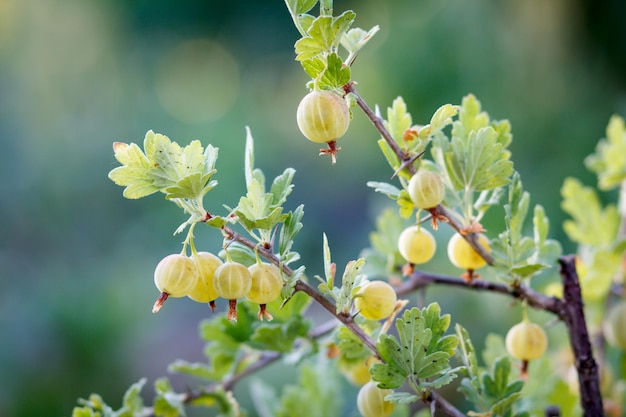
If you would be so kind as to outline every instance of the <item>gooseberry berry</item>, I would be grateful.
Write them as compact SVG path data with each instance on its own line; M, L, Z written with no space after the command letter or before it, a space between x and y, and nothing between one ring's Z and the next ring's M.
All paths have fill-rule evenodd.
M278 298L282 290L284 283L281 272L278 267L272 264L258 262L248 267L251 277L251 287L246 296L249 300L260 305L258 316L259 320L265 318L272 320L271 314L266 311L266 304Z
M400 235L398 241L398 248L401 255L409 262L413 264L422 264L428 262L434 256L436 249L436 242L432 234L423 228L417 225L413 225L405 229Z
M214 310L215 306L214 300L216 300L219 296L215 290L213 284L213 279L216 269L223 264L222 260L214 254L207 252L197 252L192 255L192 258L196 266L198 273L198 278L195 286L188 295L188 297L195 301L202 303L210 303L211 310Z
M393 411L395 407L394 403L385 400L383 399L393 391L379 388L374 381L371 380L362 386L357 395L357 406L359 411L363 417L388 417Z
M297 111L297 123L299 128L303 135L313 142L318 143L326 143L337 139L344 135L348 128L350 121L350 117L349 110L345 101L342 97L331 91L312 91L305 96L299 104Z
M436 172L427 171L422 169L412 176L407 187L410 197L415 206L420 209L427 209L434 208L443 201L445 194L445 186L440 176Z
M252 283L251 275L247 267L239 263L232 261L227 261L218 267L215 272L213 279L213 285L215 290L220 297L229 300L229 310L226 317L230 320L237 320L236 304L236 300L245 296L250 290Z
M355 299L355 306L362 316L369 320L380 320L388 317L393 311L396 305L397 300L397 296L393 288L387 282L376 280L378 281L371 281L364 285L357 293Z
M317 143L328 143L328 149L322 149L319 154L330 154L334 165L336 158L336 153L341 149L336 146L336 140L345 134L349 126L350 120L350 112L345 100L337 94L331 91L312 91L305 96L298 105L297 114L297 123L300 130L305 137L311 141Z
M369 370L374 363L379 362L374 356L368 356L368 358L355 361L338 360L338 367L341 373L353 384L357 386L362 386L372 379Z
M447 247L449 260L450 260L452 264L459 268L469 270L476 270L486 265L486 261L474 250L461 234L457 233L451 237ZM476 234L477 242L484 247L486 251L490 251L489 242L486 236L482 234Z
M161 294L154 304L152 311L154 313L158 312L168 297L173 297L177 298L186 296L192 291L198 279L196 265L192 259L182 254L171 254L162 259L158 264L154 273L154 282Z
M525 361L533 360L542 356L545 352L547 348L547 336L543 328L537 324L526 320L523 321L513 326L507 333L505 341L506 348L510 355L517 359Z
M606 317L603 327L604 333L608 343L623 350L626 350L626 301L620 301L620 302L611 307Z

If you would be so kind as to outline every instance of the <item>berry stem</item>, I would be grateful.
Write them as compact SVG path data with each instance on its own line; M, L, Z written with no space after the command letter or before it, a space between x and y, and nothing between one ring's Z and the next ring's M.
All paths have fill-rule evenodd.
M157 299L154 304L152 309L152 313L155 314L160 310L164 303L167 299L169 295L168 293L164 292L162 292Z

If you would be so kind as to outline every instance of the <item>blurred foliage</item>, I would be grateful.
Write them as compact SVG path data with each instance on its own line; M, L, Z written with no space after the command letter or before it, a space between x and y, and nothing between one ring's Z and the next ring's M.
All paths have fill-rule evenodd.
M171 234L184 219L177 209L153 197L138 202L125 200L106 174L115 164L111 147L113 141L140 142L149 128L185 143L197 139L220 148L216 189L206 209L222 213L222 203L233 207L244 192L243 163L246 124L253 130L257 145L257 162L272 178L291 165L297 170L291 204L305 203L304 227L296 246L312 275L322 271L321 236L324 231L333 245L335 262L342 264L368 245L367 237L384 200L369 190L365 182L388 180L390 173L376 146L377 135L363 115L357 112L335 167L317 156L318 147L302 138L296 127L295 109L305 90L306 77L294 59L293 43L298 37L282 1L156 1L0 0L0 251L0 415L21 416L68 415L77 398L96 391L112 404L131 383L146 375L152 382L174 359L201 360L202 343L196 334L197 323L210 313L199 304L171 302L157 318L149 312L157 292L152 281L152 269L164 255L179 250L180 237ZM465 94L474 93L493 117L512 121L512 157L534 202L542 204L553 223L553 238L564 240L559 190L565 177L574 175L590 185L593 176L584 169L583 158L592 152L612 113L626 114L625 32L618 30L626 6L617 0L592 1L398 0L393 2L337 0L337 8L358 10L360 27L380 26L381 30L358 58L352 73L360 93L371 106L387 107L401 94L416 123L424 123L442 103L458 104ZM462 323L477 341L489 330L501 331L509 325L485 309L484 297L468 296L464 304L451 300L450 289L429 290L455 322L455 314L474 310L474 322ZM222 237L209 229L196 232L201 249L218 251ZM495 297L492 309L505 308L506 303ZM566 253L574 245L563 241Z

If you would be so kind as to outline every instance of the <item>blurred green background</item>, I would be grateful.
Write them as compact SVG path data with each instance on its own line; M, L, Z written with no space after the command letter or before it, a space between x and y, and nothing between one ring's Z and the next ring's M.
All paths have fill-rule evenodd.
M282 1L0 0L0 341L0 417L69 416L77 398L96 391L117 408L126 387L146 375L152 383L174 359L202 360L202 344L197 335L197 322L209 314L204 305L172 299L157 316L150 311L157 292L152 281L152 269L163 256L180 250L181 237L171 234L185 218L178 209L158 196L128 202L106 175L116 165L111 146L113 141L140 142L150 128L184 144L195 138L221 148L217 174L220 186L208 195L207 209L224 214L223 203L234 207L244 189L243 162L244 127L249 125L256 140L257 164L270 178L292 165L297 171L289 208L305 203L305 226L296 244L310 275L321 273L321 234L326 231L339 268L366 246L376 213L388 203L365 187L368 180L385 181L391 174L376 145L377 133L361 113L357 112L335 166L298 132L294 113L307 81L291 49L298 36ZM365 101L384 110L396 96L403 95L416 123L425 123L441 103L460 103L463 94L474 93L494 119L509 118L513 125L513 159L535 203L543 203L552 221L552 237L563 239L559 189L565 176L575 175L591 186L593 179L581 162L593 149L612 113L626 115L626 3L619 1L453 0L335 1L335 10L355 9L358 26L367 29L378 23L382 29L358 58L352 74ZM462 324L478 331L477 344L488 330L505 330L511 323L494 322L493 311L480 310ZM477 309L474 297L461 302L458 291L434 291L446 311L454 315ZM222 241L218 232L202 228L196 233L202 249L217 251ZM184 383L173 376L177 389L184 389ZM564 241L566 251L575 249Z

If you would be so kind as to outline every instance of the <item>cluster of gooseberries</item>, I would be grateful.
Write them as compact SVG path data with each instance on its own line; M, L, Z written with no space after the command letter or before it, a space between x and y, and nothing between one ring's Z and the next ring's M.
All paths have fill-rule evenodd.
M437 212L436 208L443 200L445 196L445 185L438 173L421 169L410 178L407 189L412 202L417 209L430 211L433 217L433 225L436 230L436 219L444 219ZM400 235L398 241L398 249L403 258L411 265L408 272L412 271L412 265L421 264L431 261L436 251L436 241L430 232L418 224L407 227ZM463 276L471 280L474 276L473 272L487 264L482 257L466 240L461 233L456 233L450 238L447 249L448 257L453 265L468 272ZM489 241L485 235L478 233L476 237L479 244L489 252Z
M316 90L307 94L300 102L297 109L297 123L300 130L305 137L311 141L317 143L324 143L328 144L328 149L321 149L320 154L327 154L331 155L333 165L336 161L336 154L341 148L336 146L336 140L343 136L346 132L349 126L351 117L349 108L344 98L334 91L322 90Z
M171 254L162 259L157 266L154 273L154 281L157 288L161 293L153 307L153 313L158 312L168 297L178 298L187 296L195 301L209 304L213 311L215 307L215 300L220 297L229 301L228 319L237 320L236 306L238 299L245 297L252 302L260 305L258 316L260 320L264 318L272 321L272 317L266 309L266 304L279 297L284 284L281 272L275 265L261 262L258 258L256 263L248 267L228 259L224 262L214 254L207 252L194 252L191 257L181 254Z

